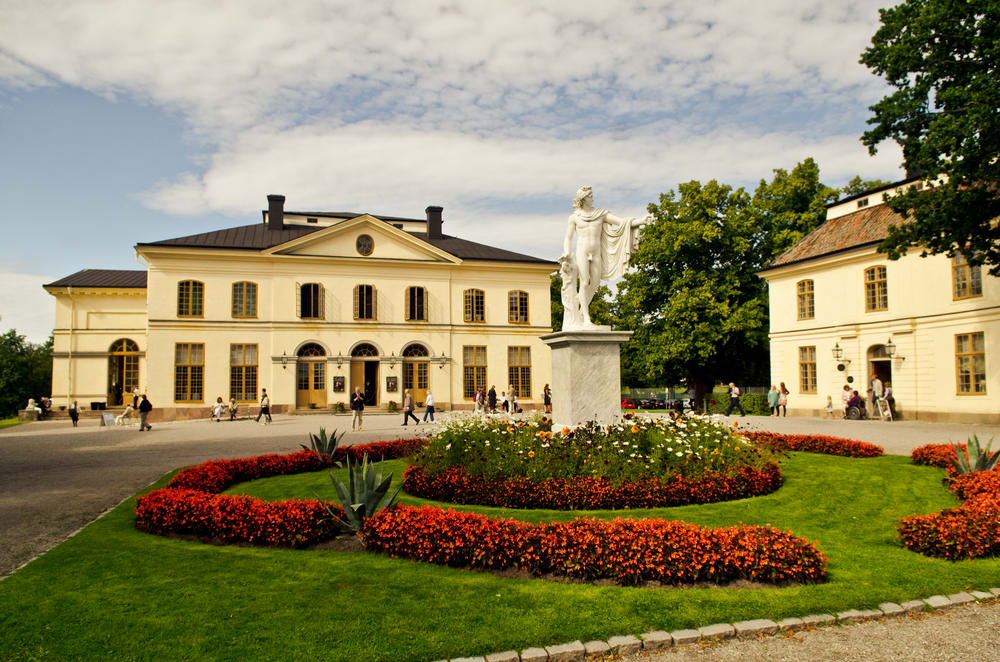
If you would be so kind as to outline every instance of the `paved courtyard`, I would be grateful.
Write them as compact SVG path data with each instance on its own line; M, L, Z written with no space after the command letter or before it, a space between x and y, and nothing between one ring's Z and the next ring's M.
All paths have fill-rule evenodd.
M54 546L107 510L174 469L212 459L297 450L311 432L350 429L350 415L320 415L312 416L278 416L267 426L245 420L219 423L203 420L154 424L154 430L140 433L136 427L100 428L95 420L84 420L77 429L67 421L46 421L0 430L0 578L8 575L32 558ZM999 645L1000 604L956 610L952 615L931 617L900 627L874 623L842 628L829 628L790 639L774 638L765 641L670 653L666 659L849 659L882 660L899 659L906 650L913 659L970 659L966 653L970 640L978 653ZM827 434L882 444L888 453L904 455L919 444L963 441L975 433L984 441L1000 434L1000 426L965 425L746 416L732 418L748 429L764 429L778 432ZM344 442L350 444L425 434L429 425L401 427L401 414L366 415L364 432L348 432Z

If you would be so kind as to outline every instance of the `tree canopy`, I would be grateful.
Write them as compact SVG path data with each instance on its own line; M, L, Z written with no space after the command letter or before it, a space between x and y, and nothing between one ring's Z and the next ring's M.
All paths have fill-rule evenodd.
M52 339L41 345L28 342L24 336L17 334L16 330L12 329L0 336L0 416L9 416L15 414L18 409L24 408L29 398L37 398L50 395L51 385L51 361Z
M634 330L633 338L623 347L623 378L626 383L686 384L700 396L720 380L762 383L768 379L768 305L765 282L755 274L825 219L825 204L836 199L839 192L819 182L819 166L808 158L789 172L778 168L770 182L761 180L753 195L714 180L705 184L692 180L660 196L659 202L648 207L656 220L643 230L642 239L631 263L633 267L620 284L615 310L622 327Z
M882 141L892 139L902 147L906 171L936 185L919 192L916 187L888 200L888 204L908 221L892 228L879 249L895 260L912 247L920 247L924 256L929 253L964 254L971 264L989 264L991 274L1000 276L1000 227L996 221L1000 215L1000 83L1000 3L995 0L909 0L880 12L882 23L860 61L896 89L870 108L874 114L861 140L873 155Z

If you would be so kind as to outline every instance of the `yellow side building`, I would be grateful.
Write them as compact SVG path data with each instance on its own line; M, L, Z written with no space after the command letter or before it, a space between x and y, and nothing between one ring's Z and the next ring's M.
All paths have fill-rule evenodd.
M477 389L515 392L522 408L537 407L551 375L550 350L538 337L551 331L549 275L556 263L442 234L442 208L430 206L422 220L354 213L285 211L283 196L271 195L261 223L137 245L135 251L148 268L136 271L84 270L44 286L56 299L52 397L57 405L77 400L84 406L120 407L134 389L147 393L156 410L154 420L205 417L216 398L233 398L252 410L266 388L274 412L347 407L350 393L359 386L370 408L402 402L403 389L411 388L420 407L431 390L438 409L468 408Z
M842 412L841 395L845 384L865 398L873 375L892 385L898 416L910 420L1000 424L1000 374L993 363L1000 358L1000 280L969 264L959 255L951 259L944 255L921 257L919 248L894 262L875 250L890 226L903 222L883 201L904 186L924 186L922 182L912 179L838 201L827 208L827 220L759 273L769 285L771 380L785 383L789 391L788 414L820 414L831 395L836 413Z

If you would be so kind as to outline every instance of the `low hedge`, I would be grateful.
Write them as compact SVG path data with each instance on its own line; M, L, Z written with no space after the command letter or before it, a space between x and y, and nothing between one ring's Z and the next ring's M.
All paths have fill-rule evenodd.
M945 468L949 476L951 492L964 501L960 506L935 513L901 518L896 528L901 545L924 555L952 560L960 560L1000 555L1000 470L981 471L957 475L950 459L956 458L954 445L948 444L928 444L915 449L910 453L914 463Z
M563 510L582 510L661 507L726 501L768 494L778 489L783 482L778 465L771 463L757 469L746 467L739 469L735 475L707 474L693 479L678 475L665 480L653 478L624 481L617 485L605 478L584 476L571 479L554 478L537 481L521 476L492 479L470 474L461 467L452 467L431 475L418 466L410 466L403 472L403 488L407 493L425 498L453 503L472 504L513 508L541 508Z
M752 441L764 447L777 451L799 451L858 458L867 457L876 457L884 454L884 448L880 446L866 442L824 435L802 434L782 434L766 431L744 431L742 434Z
M702 527L688 523L659 519L616 519L611 521L583 518L567 522L534 524L432 507L401 506L381 512L368 523L363 534L365 548L392 556L451 566L493 570L517 569L537 575L550 574L591 580L612 579L620 584L635 585L649 580L679 585L705 581L720 583L741 579L779 584L794 582L820 582L826 579L826 559L812 543L772 527L743 525L723 528Z
M771 411L768 402L766 394L742 394L739 399L742 406L746 414L751 415L770 415ZM716 395L718 394L712 394L715 399L715 404L711 404L711 397L708 407L708 413L717 414L724 414L729 407L730 401L728 394Z

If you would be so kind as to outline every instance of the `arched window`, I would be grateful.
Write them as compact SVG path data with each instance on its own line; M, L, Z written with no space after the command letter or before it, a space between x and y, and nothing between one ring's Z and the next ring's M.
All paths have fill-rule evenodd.
M378 357L380 352L372 345L368 343L361 343L354 348L350 354L354 357Z
M812 280L802 280L797 283L797 311L799 320L813 319L815 317L814 300L814 284Z
M177 309L177 313L178 317L203 317L204 285L202 282L191 280L187 280L178 282Z
M887 301L887 274L885 266L877 266L866 269L864 273L865 287L865 300L866 312L886 311L888 306Z
M510 324L527 324L529 320L528 305L528 293L524 291L515 290L508 293L508 319Z
M402 355L404 357L429 357L429 352L426 347L418 343L413 343L404 348Z
M359 320L377 320L376 289L373 285L363 284L361 285L356 285L354 289L354 319Z
M132 391L139 386L139 354L138 345L130 339L124 338L112 342L109 351L108 376L108 406L118 406L132 402Z
M477 289L469 289L464 291L464 322L485 322L485 295L483 290Z
M405 302L405 319L408 321L427 321L427 297L426 288L418 286L412 286L407 288L404 296Z
M324 287L318 283L306 283L297 286L298 302L297 300L298 317L305 319L325 319L325 308L324 304L325 292Z
M253 282L242 281L240 282L234 282L232 286L232 318L257 318L257 284Z

